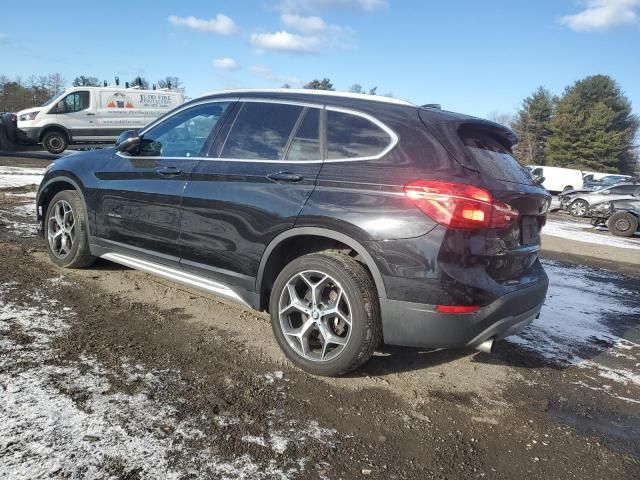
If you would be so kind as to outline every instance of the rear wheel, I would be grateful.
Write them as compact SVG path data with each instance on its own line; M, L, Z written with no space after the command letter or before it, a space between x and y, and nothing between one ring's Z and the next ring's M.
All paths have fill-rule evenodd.
M632 237L638 229L638 219L632 214L628 212L615 212L609 219L607 224L610 232L614 235L624 237Z
M95 258L89 251L85 209L82 199L77 191L71 190L64 190L55 195L48 206L44 222L44 232L50 259L59 266L66 268L84 268L94 263Z
M588 206L589 206L587 201L578 199L576 200L570 205L569 210L572 216L579 217L584 217L587 212Z
M566 186L565 186L562 192L563 193L567 192L568 191L574 190L573 186L572 185L568 185Z
M63 132L57 131L50 131L44 135L42 142L45 149L49 152L53 154L59 154L63 152L67 148L68 144L68 140L67 136Z
M376 288L370 274L364 266L349 256L330 251L306 255L292 261L280 273L273 286L270 302L272 328L279 345L289 359L300 368L312 374L327 376L334 376L346 373L357 368L370 358L381 339L381 329L379 301Z

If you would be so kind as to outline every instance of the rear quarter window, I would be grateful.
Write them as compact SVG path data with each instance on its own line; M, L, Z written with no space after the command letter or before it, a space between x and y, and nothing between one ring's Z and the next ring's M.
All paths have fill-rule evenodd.
M532 178L530 173L522 166L517 161L512 155L510 149L503 144L499 139L493 136L488 132L481 129L476 129L461 127L459 130L459 135L465 146L467 154L472 157L475 164L482 172L498 179L513 182L527 184L532 184Z
M327 159L348 159L374 157L379 155L391 145L392 139L389 133L369 119L358 115L342 112L328 110L327 115Z

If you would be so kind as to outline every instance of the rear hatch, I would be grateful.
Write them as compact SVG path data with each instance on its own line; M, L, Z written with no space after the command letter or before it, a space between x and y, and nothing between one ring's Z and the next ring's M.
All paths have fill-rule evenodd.
M441 257L450 259L462 258L471 265L483 264L486 271L495 281L509 285L515 285L527 282L527 275L537 259L541 241L540 232L546 221L546 215L551 203L551 197L545 189L535 184L529 171L518 163L512 155L512 147L518 137L509 129L501 125L472 117L421 110L420 114L425 124L434 134L457 162L464 167L469 183L483 188L490 192L493 198L510 206L518 212L517 220L506 228L490 228L477 231L454 232L449 235L456 238L456 242L447 242L450 256L443 251ZM460 248L464 248L466 255L461 256Z

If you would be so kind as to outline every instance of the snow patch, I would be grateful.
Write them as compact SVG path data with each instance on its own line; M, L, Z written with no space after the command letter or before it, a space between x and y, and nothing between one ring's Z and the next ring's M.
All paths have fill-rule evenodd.
M172 405L160 403L151 393L149 386L162 383L170 376L179 381L179 373L166 370L150 370L122 359L123 375L107 368L90 355L81 356L76 360L61 359L53 344L56 338L67 335L76 313L36 289L26 303L39 305L14 304L6 298L16 287L15 281L0 285L0 435L0 472L10 472L13 480L40 478L118 478L122 477L180 479L184 477L234 479L286 479L303 473L306 460L301 458L283 467L274 459L259 466L249 454L226 460L216 454L216 438L207 438L195 420L177 420L177 411ZM311 439L326 443L337 431L320 427L317 422L306 423L304 428L278 411L281 418L273 417L268 438L246 436L243 440L268 447L279 453L285 452L289 441L299 442ZM112 390L111 380L114 374L140 387L134 395ZM191 439L205 439L204 447L195 450L184 443ZM44 280L46 285L60 285L65 282L62 276ZM238 418L226 418L226 425L239 424ZM288 431L277 430L272 425L289 425Z
M542 230L543 236L551 236L569 239L576 241L601 245L627 249L640 249L640 240L633 238L616 237L608 233L606 234L595 233L599 230L588 224L570 222L563 222L555 220L548 220Z
M45 168L30 168L7 166L0 166L0 188L5 188L20 187L34 184L39 185L45 173Z
M546 271L550 279L549 291L539 319L534 321L518 335L509 337L508 341L539 354L552 364L564 367L575 366L580 368L595 369L601 378L624 384L630 383L640 385L640 375L636 372L640 359L640 345L622 337L625 332L638 327L637 319L640 315L640 306L636 300L638 294L633 287L627 287L624 278L617 274L604 272L584 267L572 267L562 266L554 262L544 262Z

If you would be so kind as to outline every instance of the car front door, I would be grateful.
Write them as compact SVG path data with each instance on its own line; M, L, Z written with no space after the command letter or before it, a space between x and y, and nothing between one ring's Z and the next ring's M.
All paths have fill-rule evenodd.
M209 159L199 161L186 188L183 200L181 243L181 262L184 269L252 290L262 254L271 240L294 225L297 216L315 187L316 179L322 166L323 152L320 131L322 106L292 104L277 102L245 100L241 102L216 139Z
M97 174L100 180L98 191L97 228L99 239L111 250L126 250L138 256L149 257L161 263L175 263L179 262L180 201L189 176L199 161L199 157L209 150L219 124L231 102L198 104L179 111L154 125L147 131L143 132L139 148L128 154L116 152Z
M91 100L91 95L89 91L76 91L67 95L57 103L52 112L57 115L57 121L69 131L74 141L87 141L92 139L96 135L95 131L96 127L94 123L95 115L95 106Z

